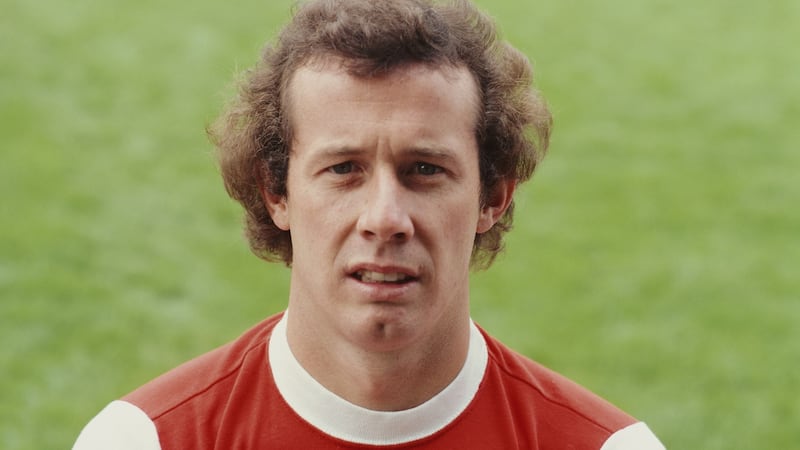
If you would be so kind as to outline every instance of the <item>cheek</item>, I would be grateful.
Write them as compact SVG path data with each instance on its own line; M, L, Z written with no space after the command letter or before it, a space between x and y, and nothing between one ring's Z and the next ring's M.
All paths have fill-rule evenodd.
M312 254L318 253L340 241L343 235L347 233L352 229L354 205L349 205L343 198L323 198L319 196L310 195L298 200L303 203L291 211L293 246L295 240Z
M440 239L454 250L461 249L463 255L471 256L474 241L479 218L478 209L476 205L472 211L463 206L470 203L461 203L459 207L446 210L439 210L438 213L441 217L441 222L437 225L440 235Z

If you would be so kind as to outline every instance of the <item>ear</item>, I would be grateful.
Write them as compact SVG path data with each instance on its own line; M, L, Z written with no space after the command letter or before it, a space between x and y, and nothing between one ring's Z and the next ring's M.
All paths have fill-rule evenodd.
M485 203L481 208L476 231L479 234L489 231L494 225L500 219L511 204L516 187L516 180L502 180L497 184L492 192L488 196Z
M268 192L267 188L262 186L260 190L262 198L273 222L278 228L284 231L289 231L290 228L289 223L288 201L286 196L280 196Z

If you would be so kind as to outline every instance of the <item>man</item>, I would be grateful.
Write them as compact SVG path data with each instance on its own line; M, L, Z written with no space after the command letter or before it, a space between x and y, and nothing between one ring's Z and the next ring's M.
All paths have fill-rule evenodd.
M488 266L500 249L502 235L511 225L513 196L517 183L528 179L547 146L551 120L543 101L531 88L530 65L521 54L496 39L492 23L468 3L431 4L426 0L318 0L302 5L243 87L239 98L212 133L219 148L223 176L230 195L245 206L249 241L256 255L292 266L287 312L265 320L233 342L174 369L109 406L86 426L74 448L221 449L241 448L624 449L663 449L647 427L579 386L504 347L469 320L468 270Z

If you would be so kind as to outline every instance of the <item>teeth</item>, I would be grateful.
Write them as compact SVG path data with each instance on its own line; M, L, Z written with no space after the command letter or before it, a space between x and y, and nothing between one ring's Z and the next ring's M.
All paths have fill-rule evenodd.
M406 281L409 277L405 274L399 273L383 273L368 271L360 271L356 274L363 282L372 283L393 283Z

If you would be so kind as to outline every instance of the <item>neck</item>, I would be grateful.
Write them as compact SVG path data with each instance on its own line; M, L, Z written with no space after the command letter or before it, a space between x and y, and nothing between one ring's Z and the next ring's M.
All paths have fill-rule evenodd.
M405 345L390 349L369 348L332 333L324 333L330 328L311 322L310 316L291 308L287 324L287 337L290 349L301 366L325 388L351 403L374 411L398 411L412 408L425 402L444 389L457 376L465 361L469 345L470 323L468 313L460 320L449 323L432 333Z

